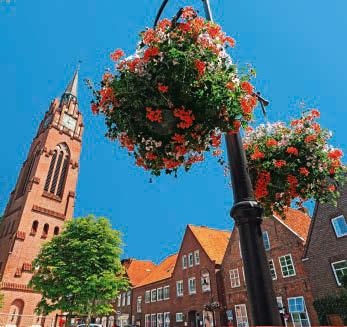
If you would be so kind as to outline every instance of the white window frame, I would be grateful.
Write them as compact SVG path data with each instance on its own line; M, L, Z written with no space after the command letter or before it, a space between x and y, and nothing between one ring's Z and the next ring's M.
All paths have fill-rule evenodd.
M183 280L178 280L180 281L176 281L176 293L177 297L182 297L184 295L184 291Z
M207 272L206 272L202 274L201 279L201 284L202 292L207 292L211 291L211 287L210 274ZM207 285L204 285L204 281L206 280Z
M339 234L337 230L335 224L334 226L334 221L335 221L342 218L345 222L346 223L347 223L346 221L346 217L344 215L340 215L336 217L332 219L331 218L331 223L333 227L336 237L339 238L343 237L347 235L347 231L346 233L343 233Z
M151 302L156 302L157 300L157 289L152 289L151 292ZM154 295L155 293L155 297L154 299Z
M182 267L183 269L187 269L187 261L188 263L187 259L187 255L183 255L182 258Z
M157 301L162 301L163 299L163 289L164 288L160 287L158 288L157 289Z
M142 309L142 296L138 296L137 299L136 305L136 309L137 313L141 313Z
M117 305L119 308L121 305L121 295L118 295L117 300L118 300Z
M152 291L148 290L146 291L145 292L145 303L150 303L151 301L151 292Z
M157 313L157 327L163 327L164 323L163 322L163 313Z
M191 295L196 294L196 279L195 277L192 277L188 278L188 291L189 295ZM191 283L191 282L195 282L192 285L194 285L195 286L194 289L191 289Z
M121 296L122 296L122 304L120 304L124 307L126 304L126 294L124 291Z
M231 288L236 288L241 286L239 272L238 268L236 268L234 269L229 270L229 274L231 286Z
M164 300L168 300L170 297L170 289L169 285L167 285L163 287L163 298ZM166 294L165 290L169 290L167 292L167 296L166 296L165 292Z
M126 293L127 301L127 306L131 305L131 291L129 291Z
M194 261L195 265L200 265L200 255L199 250L195 250L194 253Z
M302 324L301 314L304 313L306 314L308 323L308 326L311 326L311 324L308 312L306 306L305 300L303 296L299 296L295 297L291 297L287 299L288 307L288 311L291 317L293 327L300 327L304 326ZM305 311L301 312L298 311L294 312L290 312L290 308L289 304L290 300L300 299L298 298L302 299L304 308ZM293 314L299 314L300 324L296 324L294 319ZM305 326L307 326L306 323Z
M151 327L157 327L157 315L155 314L151 314Z
M277 280L277 274L275 264L273 259L269 259L268 261L269 263L270 275L271 273L272 280ZM271 267L271 263L272 265L272 270ZM274 274L274 276L272 275ZM272 273L273 271L273 274Z
M293 259L291 253L278 257L281 269L282 275L283 278L287 278L291 277L296 276L296 271ZM293 267L293 272L294 270L293 274L285 276L284 273L284 267L281 262L281 258L285 258L286 257L289 256L291 260L291 263ZM285 267L288 267L287 262Z
M151 316L150 314L146 314L145 317L145 327L150 327L151 325Z
M345 260L341 260L336 262L331 263L331 265L335 278L336 282L338 286L342 286L342 284L339 280L338 276L336 272L335 265L341 263L345 263L343 262L347 263L347 261ZM344 273L343 276L345 275Z
M188 267L193 267L194 265L194 257L193 252L190 252L188 255Z
M184 317L182 312L178 312L177 314L176 312L176 322L183 322L184 321Z
M236 327L248 327L249 325L247 310L246 304L237 304L239 305L235 305L235 311ZM242 309L244 309L245 316L241 311L241 316L238 315L238 312L240 312L236 309L240 308L242 312Z
M170 312L164 312L164 327L170 327Z
M268 231L263 231L262 234L264 246L265 250L268 251L271 249L271 244L270 242L269 235Z

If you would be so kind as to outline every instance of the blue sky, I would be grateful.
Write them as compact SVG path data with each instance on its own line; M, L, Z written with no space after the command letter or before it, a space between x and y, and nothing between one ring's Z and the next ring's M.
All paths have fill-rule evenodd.
M39 123L51 100L61 94L72 75L78 60L82 60L80 77L98 81L106 67L110 66L109 53L116 48L122 48L129 54L133 53L139 31L152 24L161 0L136 0L132 1L106 0L30 0L10 0L10 4L0 0L0 73L1 116L0 211L4 209L10 192L14 187L18 173ZM347 4L346 0L335 0L328 3L322 0L247 0L211 0L215 20L222 25L223 29L237 40L237 48L231 52L233 58L241 64L251 63L256 67L258 75L254 85L272 102L267 112L271 121L293 117L299 112L299 104L303 101L310 107L317 107L322 113L321 124L334 132L333 143L347 152L347 144L345 123L347 119L346 103L347 67L346 18ZM76 204L75 217L91 213L106 216L112 220L113 226L124 233L125 256L157 260L178 250L186 224L204 225L229 230L233 224L228 214L232 204L231 190L221 168L213 159L195 168L188 174L181 174L180 178L162 177L149 184L149 175L135 167L126 153L104 137L105 129L102 119L91 115L89 104L90 98L89 90L80 82L79 93L80 108L84 116L85 126ZM180 6L191 5L202 10L200 0L171 1L164 16L171 17Z

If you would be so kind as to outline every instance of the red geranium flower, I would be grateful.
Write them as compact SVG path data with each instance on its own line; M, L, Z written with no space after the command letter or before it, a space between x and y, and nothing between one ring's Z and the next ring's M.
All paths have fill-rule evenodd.
M301 167L299 171L300 173L301 174L307 176L309 175L309 173L308 169L304 168L306 167Z
M297 148L293 147L288 147L286 151L287 153L292 154L296 156L298 156L298 152L299 153Z
M196 60L195 62L195 66L198 71L199 77L200 77L204 74L206 66L206 63L200 60Z
M112 60L116 62L123 56L124 56L124 52L120 49L115 50L113 53L112 52L110 56Z
M276 160L274 163L275 167L280 168L281 168L281 167L286 165L286 161L282 160Z
M250 95L254 94L253 93L254 88L253 85L252 85L247 81L245 81L241 83L241 88L245 91Z
M158 84L158 90L163 93L167 93L169 88L167 88L169 87L161 84Z
M272 139L269 139L266 143L267 146L269 147L276 146L278 145L278 141L275 141L277 140L270 138Z

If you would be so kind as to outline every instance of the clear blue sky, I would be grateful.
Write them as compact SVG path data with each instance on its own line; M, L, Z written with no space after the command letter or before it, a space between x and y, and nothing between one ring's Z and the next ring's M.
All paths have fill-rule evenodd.
M4 209L39 123L51 100L61 94L72 75L78 60L83 60L80 76L98 81L104 69L110 65L109 52L119 47L131 54L137 41L138 32L152 24L161 0L73 0L11 0L11 5L0 0L0 73L1 115L0 212ZM258 75L255 85L271 100L269 120L287 119L298 111L299 103L304 100L308 106L318 107L322 114L321 124L334 131L334 144L347 151L346 127L347 49L346 37L347 25L347 0L326 1L320 0L211 0L215 18L225 31L237 40L237 47L232 53L234 59L242 64L251 63L256 67ZM212 160L194 168L188 175L182 175L177 181L171 177L161 177L152 184L148 183L149 176L135 166L126 153L104 137L105 128L102 119L93 117L89 109L90 93L80 82L79 95L80 108L84 115L85 127L78 185L75 215L80 216L92 213L109 217L114 227L124 232L125 256L157 260L178 250L186 224L191 223L225 229L231 228L232 224L229 214L232 203L231 191L220 167ZM171 17L181 5L193 5L202 10L200 0L178 1L171 0L166 16Z

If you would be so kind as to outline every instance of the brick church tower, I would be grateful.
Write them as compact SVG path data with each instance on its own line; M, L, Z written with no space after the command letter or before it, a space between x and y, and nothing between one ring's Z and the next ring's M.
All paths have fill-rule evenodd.
M40 124L36 135L33 140L26 160L23 164L15 187L11 195L0 224L0 293L4 293L4 305L0 312L0 325L13 326L41 326L40 317L32 317L35 321L23 322L24 317L34 315L34 310L40 298L39 294L32 292L27 285L31 278L32 262L38 253L42 244L59 234L65 221L73 218L76 187L83 129L82 116L78 109L77 93L78 81L78 69L60 99L56 99L52 101L49 108Z

